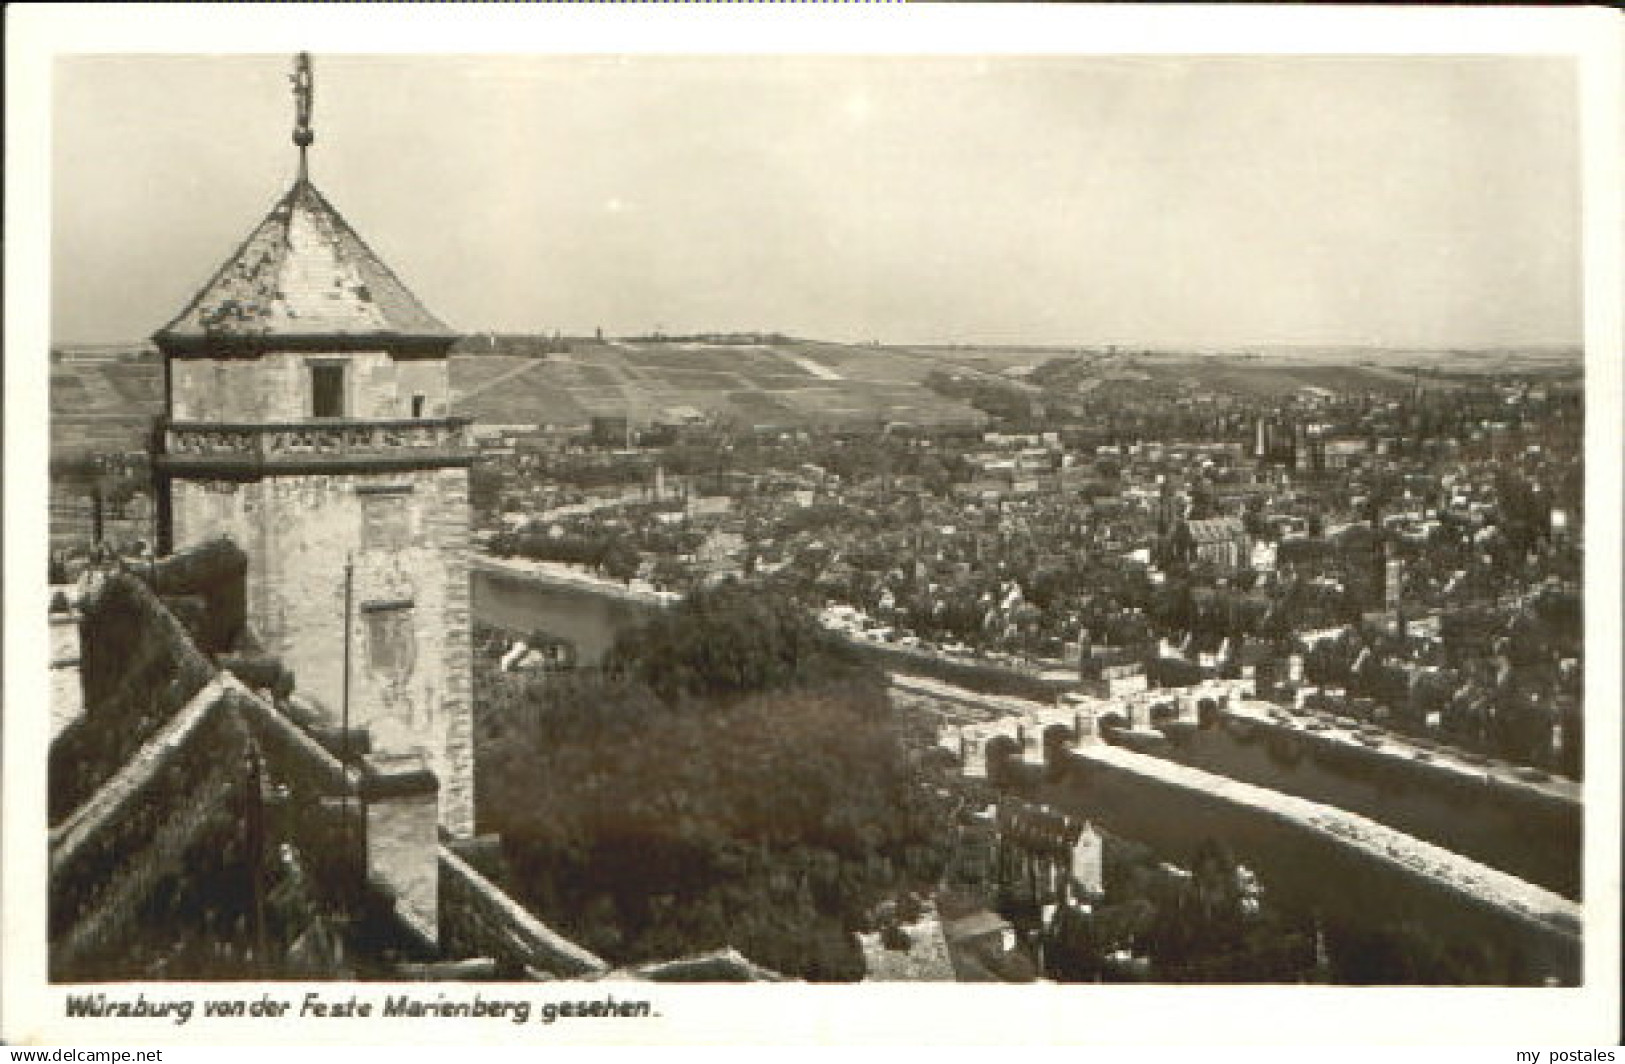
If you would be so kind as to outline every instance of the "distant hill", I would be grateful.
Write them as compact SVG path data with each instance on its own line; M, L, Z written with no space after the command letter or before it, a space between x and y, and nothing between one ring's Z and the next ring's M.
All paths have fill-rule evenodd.
M1078 358L1053 360L1034 371L1031 382L1063 394L1088 392L1096 399L1108 399L1118 391L1131 395L1227 394L1244 398L1270 399L1310 390L1361 393L1406 393L1416 384L1412 374L1403 369L1327 362L1285 362L1203 356L1179 359L1127 358L1098 359ZM1440 382L1428 381L1427 387L1441 387Z
M720 421L746 426L800 427L817 423L875 424L881 421L978 425L985 417L966 404L934 393L920 384L933 367L930 360L892 349L789 341L767 344L728 342L610 340L574 342L570 351L532 359L485 355L453 360L454 404L484 423L517 424L551 421L584 423L595 414L625 414L637 421L657 419L669 408L692 407Z
M1337 390L1402 391L1412 386L1411 367L1423 367L1426 387L1447 387L1453 378L1514 372L1577 378L1583 366L1577 349L1537 348L1466 352L1387 351L1362 348L1269 348L1227 353L1133 351L1108 348L847 345L774 337L730 336L713 340L614 340L481 334L461 341L452 358L454 408L485 424L587 423L594 415L627 415L638 421L654 419L673 408L693 408L731 424L793 427L834 423L869 426L884 421L963 426L984 424L986 416L961 399L941 395L924 384L934 371L1030 389L1098 390L1097 396L1206 389L1251 396L1278 395L1309 387ZM162 408L162 365L150 346L134 345L62 345L51 353L51 445L53 458L144 448L148 426Z
M58 459L145 449L150 423L163 407L162 366L156 351L143 345L87 345L52 349L50 371L50 426L51 458Z

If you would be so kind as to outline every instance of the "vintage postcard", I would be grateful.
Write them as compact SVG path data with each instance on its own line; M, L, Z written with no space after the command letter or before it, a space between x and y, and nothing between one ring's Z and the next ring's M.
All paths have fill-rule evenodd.
M1610 1044L1619 1031L1619 36L1601 12L1158 10L1136 13L1035 5L689 11L654 5L631 12L501 10L14 11L8 43L4 1039L24 1043L1217 1042Z

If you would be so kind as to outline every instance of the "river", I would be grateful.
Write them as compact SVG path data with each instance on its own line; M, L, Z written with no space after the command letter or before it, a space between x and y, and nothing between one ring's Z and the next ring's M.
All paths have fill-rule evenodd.
M473 617L479 622L519 634L542 631L575 645L580 666L598 666L620 632L647 618L650 607L558 582L543 583L531 577L478 568L471 572Z

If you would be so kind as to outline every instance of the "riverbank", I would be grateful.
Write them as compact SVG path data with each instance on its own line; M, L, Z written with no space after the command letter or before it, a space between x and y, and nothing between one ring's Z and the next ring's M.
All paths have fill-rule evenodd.
M987 662L958 660L923 650L890 643L877 642L851 633L843 636L855 649L869 657L887 671L935 677L973 690L1038 698L1053 697L1074 685ZM661 607L681 600L680 594L620 583L565 563L471 554L470 569L520 581L542 589L551 588L583 593L640 607Z
M674 593L623 584L564 563L512 558L502 558L481 554L470 554L470 570L482 571L532 582L544 586L562 587L597 594L631 604L650 607L661 607L679 600L681 596Z
M1481 763L1442 742L1425 744L1394 732L1386 732L1376 746L1360 733L1369 731L1351 721L1345 726L1306 713L1283 718L1273 704L1251 700L1233 701L1221 715L1268 731L1285 732L1314 748L1332 747L1403 771L1415 778L1481 784L1497 791L1562 807L1577 819L1583 792L1581 783L1558 776L1534 774L1515 765L1491 762ZM846 634L847 641L889 672L992 698L1049 699L1078 687L1073 679L1062 680L989 662L955 658L925 650ZM549 586L568 588L640 606L663 606L679 600L680 595L621 583L564 563L471 555L472 568Z
M1078 687L1075 678L1060 681L990 662L954 658L923 649L870 640L854 634L845 634L849 643L874 661L889 674L899 674L978 692L993 697L1009 697L1052 700L1064 692Z

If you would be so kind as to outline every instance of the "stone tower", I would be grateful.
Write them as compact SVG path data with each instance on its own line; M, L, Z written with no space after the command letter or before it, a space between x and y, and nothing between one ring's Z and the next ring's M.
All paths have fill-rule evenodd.
M298 178L189 305L153 337L164 357L166 412L156 444L162 548L170 551L224 533L249 553L248 618L261 646L295 672L297 690L337 726L346 714L351 727L368 729L374 752L423 755L439 780L441 824L458 836L473 833L473 774L468 552L468 470L472 460L466 420L450 416L448 353L457 335L429 312L358 236L307 177L312 87L307 57L296 66Z

